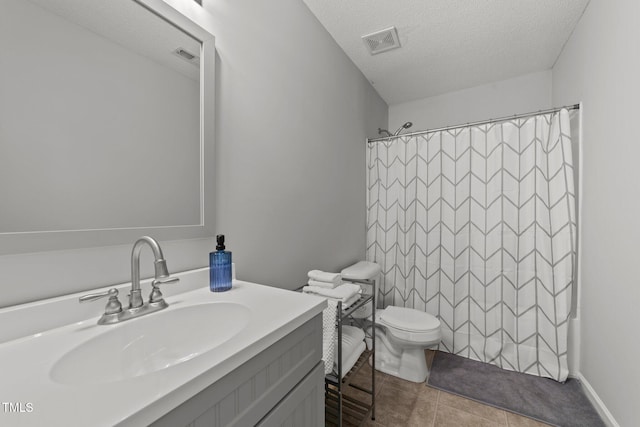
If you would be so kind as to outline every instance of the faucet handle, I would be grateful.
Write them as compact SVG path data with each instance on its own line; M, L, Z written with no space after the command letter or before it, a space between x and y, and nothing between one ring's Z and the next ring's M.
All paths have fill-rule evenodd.
M122 307L120 302L118 299L118 291L116 288L112 288L105 292L92 294L88 294L80 297L79 300L80 303L97 300L106 297L110 297L105 308L105 314L113 314L118 313L122 311Z
M152 281L152 291L149 297L149 303L167 304L164 301L163 296L159 288L159 285L164 284L175 283L179 281L179 278L175 277L166 276L157 278Z
M179 281L180 279L176 277L166 276L164 277L160 277L156 278L152 281L152 285L153 287L157 287L158 285L165 284L175 283Z

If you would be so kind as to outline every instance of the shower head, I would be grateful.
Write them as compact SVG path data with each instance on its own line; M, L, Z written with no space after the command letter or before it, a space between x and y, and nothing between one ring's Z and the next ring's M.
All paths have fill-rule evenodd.
M378 128L378 133L379 135L386 134L386 136L390 137L393 136L388 130L384 129Z
M393 136L398 136L403 129L407 129L411 127L412 126L412 122L406 122L399 128L397 130L394 134Z

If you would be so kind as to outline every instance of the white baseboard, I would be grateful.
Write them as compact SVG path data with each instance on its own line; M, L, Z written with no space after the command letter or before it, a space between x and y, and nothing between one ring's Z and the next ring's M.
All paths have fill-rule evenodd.
M581 373L576 374L578 375L571 375L580 381L582 385L586 395L600 416L608 427L621 427L616 421L603 402L599 397L591 385Z

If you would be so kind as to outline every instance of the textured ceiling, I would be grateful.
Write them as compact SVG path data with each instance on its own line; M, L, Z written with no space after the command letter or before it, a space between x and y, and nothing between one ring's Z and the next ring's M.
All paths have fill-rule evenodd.
M551 68L590 0L303 0L340 46L369 80L389 105L427 97L497 81ZM371 56L360 36L390 27L396 26L402 48Z

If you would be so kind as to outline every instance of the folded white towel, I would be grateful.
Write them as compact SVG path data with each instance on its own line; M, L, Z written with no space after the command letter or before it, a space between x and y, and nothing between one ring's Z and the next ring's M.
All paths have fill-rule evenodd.
M323 288L332 289L336 287L342 283L326 282L324 282L310 279L307 284L310 286L322 287Z
M357 327L346 325L344 325L342 331L342 376L344 377L352 368L366 347L364 342L365 334L363 330ZM337 364L338 360L337 351L337 336L336 338L334 364L334 369L337 374Z
M355 295L359 294L361 290L360 286L352 283L348 283L337 286L333 289L315 286L307 286L303 287L303 292L308 293L324 296L330 298L341 301L344 303Z
M345 301L342 305L342 309L345 310L360 299L361 295L360 293L357 293ZM356 310L357 311L360 309Z
M322 282L332 283L337 286L341 283L341 274L337 273L324 272L319 270L310 270L308 274L309 279L317 281Z
M342 330L342 345L343 359L345 354L351 353L356 347L359 342L363 342L365 338L365 334L364 330L358 327L354 326L347 325L343 325ZM335 363L338 360L337 353L335 357ZM337 342L337 335L336 337L336 344Z
M366 345L364 341L360 341L350 354L343 355L342 374L342 379L350 371L358 360L360 356L364 351L366 349ZM337 366L334 367L337 373Z

